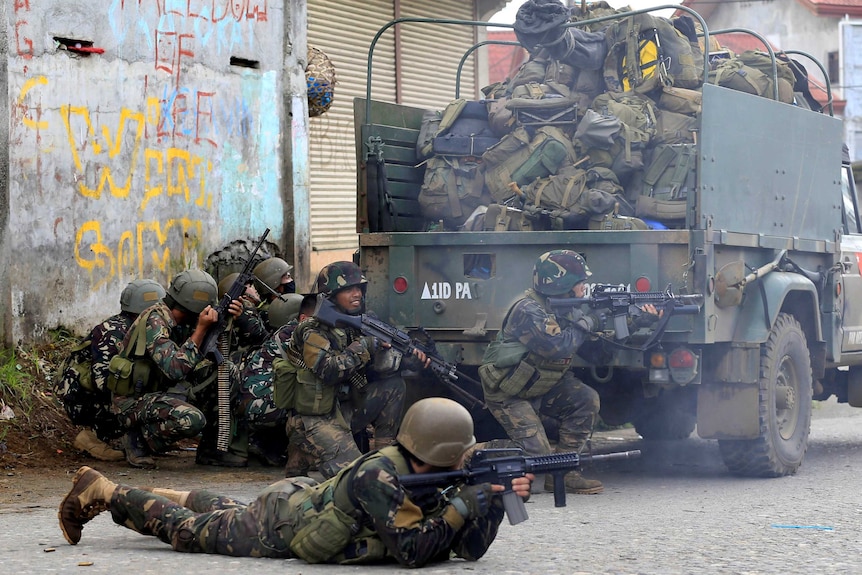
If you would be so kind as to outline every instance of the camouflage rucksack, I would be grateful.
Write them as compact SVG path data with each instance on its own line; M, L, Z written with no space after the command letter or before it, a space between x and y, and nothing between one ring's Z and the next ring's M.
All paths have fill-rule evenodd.
M616 203L615 195L603 190L587 188L588 171L572 166L565 166L554 175L534 181L523 188L525 207L525 211L549 217L552 229L579 229L585 227L588 219L592 217L601 216L614 210Z
M637 200L636 215L642 218L656 219L664 223L680 225L685 222L687 207L687 195L696 187L696 170L697 154L695 145L685 143L658 145L653 153L652 161L644 176L643 188Z
M546 177L557 172L563 166L573 164L576 156L572 143L562 130L553 126L545 126L536 130L534 137L525 127L520 127L504 137L500 142L487 150L483 156L485 167L485 184L494 200L501 203L516 194L512 185L523 186L539 178Z
M702 54L698 46L676 29L670 20L645 13L617 20L605 30L608 51L604 66L604 78L608 90L620 92L631 90L641 93L647 93L666 84L686 88L697 88L703 83L703 67Z
M590 156L590 165L610 168L615 174L622 183L635 171L644 166L643 151L655 135L657 128L656 105L648 98L632 92L622 93L605 92L595 99L591 107L579 123L575 137L584 154Z
M771 79L764 73L757 69L746 65L738 56L720 60L709 73L709 82L721 86L751 94L771 98L773 94Z
M768 53L754 50L747 50L736 56L747 66L756 69L765 74L770 81L769 88L765 96L769 98L774 98L774 91L772 85L773 73L772 64L773 60ZM793 94L796 78L788 62L776 54L775 62L778 80L779 101L786 103L793 103Z
M478 205L490 203L490 199L484 191L484 171L481 161L467 157L445 156L434 156L426 161L424 179L418 198L423 217L433 220L443 220L447 226L456 227L464 222L470 214Z

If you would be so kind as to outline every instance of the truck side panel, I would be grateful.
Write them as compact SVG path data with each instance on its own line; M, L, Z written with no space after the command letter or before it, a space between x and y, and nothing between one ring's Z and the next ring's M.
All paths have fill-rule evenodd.
M696 227L729 230L736 232L812 239L835 238L836 223L841 221L842 193L841 189L842 121L827 115L811 113L791 105L780 104L764 98L707 84L703 88L703 108L701 128L698 141L700 153L700 188L698 212L700 220ZM728 209L729 206L745 206L745 209ZM818 193L810 193L815 186Z

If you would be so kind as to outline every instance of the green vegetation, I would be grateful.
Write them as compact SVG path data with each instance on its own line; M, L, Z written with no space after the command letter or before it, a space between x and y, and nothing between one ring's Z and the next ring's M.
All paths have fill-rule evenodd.
M19 358L19 350L0 349L0 399L7 405L18 408L29 417L33 407L33 395L35 378L23 368Z

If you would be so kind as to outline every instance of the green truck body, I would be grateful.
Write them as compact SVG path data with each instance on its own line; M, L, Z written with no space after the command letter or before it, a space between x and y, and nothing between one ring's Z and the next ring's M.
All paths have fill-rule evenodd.
M650 334L635 334L627 346L601 346L586 359L576 355L574 370L601 395L603 421L615 425L631 421L645 439L680 439L696 429L701 438L718 439L727 468L742 475L777 476L795 473L807 448L812 402L836 395L839 401L862 407L862 228L852 176L842 154L842 121L829 115L705 83L697 139L697 187L687 198L686 224L677 229L472 232L428 231L415 203L423 177L414 150L424 110L362 99L355 103L357 128L359 263L369 279L368 304L382 319L405 329L425 328L443 355L466 371L479 365L488 343L496 336L507 309L531 286L532 266L540 253L563 247L583 254L593 273L590 281L662 292L668 284L676 294L703 294L700 313L673 317L657 342L645 351L639 346ZM381 205L388 211L386 222L368 214ZM481 396L481 389L464 382L468 391Z

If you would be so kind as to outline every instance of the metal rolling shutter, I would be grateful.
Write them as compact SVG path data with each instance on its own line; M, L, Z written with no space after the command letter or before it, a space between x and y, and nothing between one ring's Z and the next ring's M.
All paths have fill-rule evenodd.
M337 76L334 104L326 114L310 119L310 205L312 247L316 250L351 249L357 246L355 215L356 193L353 111L352 106L354 96L365 97L367 54L370 43L380 27L394 18L394 0L308 0L308 44L324 51L334 63ZM401 27L401 104L441 109L454 97L455 71L464 51L474 44L474 28L448 25L406 24ZM375 48L372 91L372 99L396 102L394 29L388 29ZM472 20L474 2L462 0L401 0L401 17L425 17ZM470 58L463 68L461 94L465 98L475 98L474 58Z
M441 109L455 97L455 77L459 61L467 49L475 44L474 35L478 33L472 26L408 23L402 26L401 34L402 42L401 50L402 104ZM473 3L460 0L439 0L432 2L421 0L401 0L401 17L422 17L446 19L473 20ZM474 74L475 53L466 61L462 71L461 96L470 99L477 98Z
M356 188L353 115L353 97L365 97L367 53L370 42L381 26L394 18L392 0L308 0L308 44L324 51L332 61L336 69L337 81L333 105L325 114L310 119L309 159L310 163L311 232L313 250L354 249L357 245L356 224ZM394 35L391 31L381 38L375 50L372 98L395 102Z

